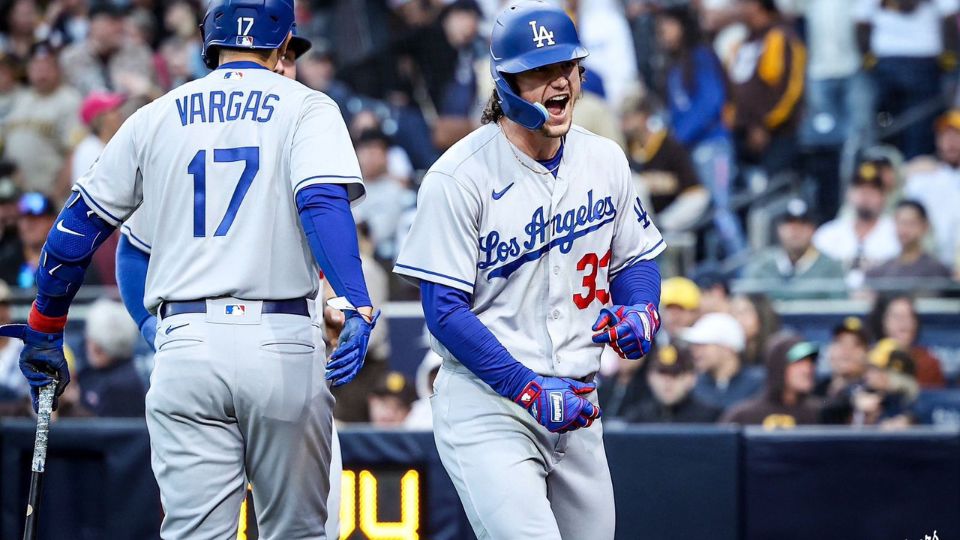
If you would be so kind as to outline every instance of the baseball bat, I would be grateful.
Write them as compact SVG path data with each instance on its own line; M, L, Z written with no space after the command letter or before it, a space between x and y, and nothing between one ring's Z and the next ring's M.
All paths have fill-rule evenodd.
M30 483L24 531L23 540L36 540L38 533L39 512L48 441L49 425L52 409L53 400L56 389L56 381L41 388L39 395L39 401L36 436L32 462Z

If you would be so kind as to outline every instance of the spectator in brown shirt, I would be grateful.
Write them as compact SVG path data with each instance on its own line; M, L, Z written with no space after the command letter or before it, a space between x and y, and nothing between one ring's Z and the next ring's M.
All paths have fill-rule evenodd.
M791 428L800 425L818 423L818 410L808 399L814 388L814 376L815 362L819 351L817 345L804 341L798 336L786 334L775 337L771 342L766 352L767 382L765 390L760 396L733 407L721 418L720 422L750 425L761 425L766 429Z
M923 205L913 200L902 200L897 204L894 217L896 232L901 248L900 255L867 270L866 275L868 280L873 280L875 285L888 286L892 280L899 278L936 278L949 279L951 275L950 270L925 250L923 243L930 229L927 213ZM868 281L867 286L872 284Z
M759 165L770 175L791 167L796 156L796 143L805 79L805 47L789 26L782 21L774 0L739 0L742 22L748 27L749 35L746 41L737 48L729 71L733 86L733 126L741 160Z

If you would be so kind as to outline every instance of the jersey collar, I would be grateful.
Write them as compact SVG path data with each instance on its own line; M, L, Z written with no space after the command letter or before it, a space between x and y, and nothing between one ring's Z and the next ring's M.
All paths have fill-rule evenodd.
M251 61L234 61L219 65L218 69L258 69L269 70L264 66Z

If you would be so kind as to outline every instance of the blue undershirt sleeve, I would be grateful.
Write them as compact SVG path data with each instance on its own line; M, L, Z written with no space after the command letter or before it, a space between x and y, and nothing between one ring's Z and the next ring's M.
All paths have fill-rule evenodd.
M134 246L126 235L120 235L116 256L116 277L121 298L128 312L140 328L150 315L144 305L145 285L150 255Z
M448 286L421 280L420 289L427 327L433 336L459 361L499 394L513 400L536 374L515 359L470 309L471 298L468 293Z
M371 306L361 266L355 222L352 216L347 188L340 184L315 184L300 189L296 195L296 201L303 228L315 259L336 293L345 297L355 307Z
M659 307L661 287L661 275L657 263L651 260L641 260L621 270L615 277L611 283L611 294L614 305L638 305L646 303L650 303L657 307Z

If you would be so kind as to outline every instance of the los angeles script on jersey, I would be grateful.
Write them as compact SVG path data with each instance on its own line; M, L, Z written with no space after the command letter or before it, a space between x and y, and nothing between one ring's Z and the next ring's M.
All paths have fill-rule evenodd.
M280 99L278 95L270 93L264 96L262 91L255 90L247 92L236 90L228 93L223 91L200 92L187 95L177 99L176 104L182 126L197 123L221 123L239 120L251 120L262 123L269 121L274 113L274 106Z
M592 190L587 192L586 203L578 207L547 217L543 205L533 212L530 222L523 227L527 237L519 238L501 239L501 233L495 229L479 239L480 260L476 268L480 270L496 267L488 273L487 278L492 279L498 277L506 278L526 263L536 260L554 248L559 248L562 253L569 253L575 240L595 231L614 220L617 210L611 196L596 199ZM496 266L505 262L502 266Z

